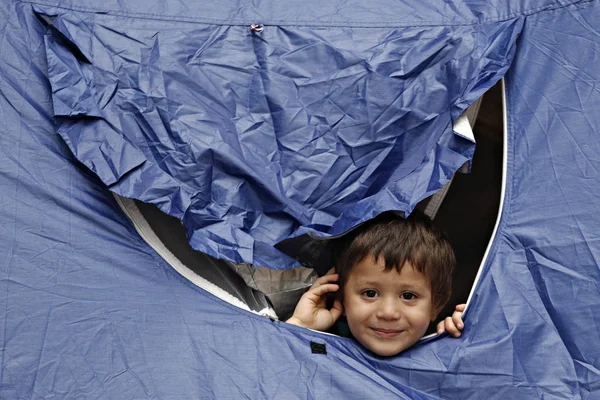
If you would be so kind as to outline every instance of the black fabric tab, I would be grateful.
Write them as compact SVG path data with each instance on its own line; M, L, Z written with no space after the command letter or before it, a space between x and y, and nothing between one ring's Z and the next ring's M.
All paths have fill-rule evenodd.
M311 340L310 344L312 353L315 354L322 354L326 355L327 353L326 348L326 344L324 344L313 342Z

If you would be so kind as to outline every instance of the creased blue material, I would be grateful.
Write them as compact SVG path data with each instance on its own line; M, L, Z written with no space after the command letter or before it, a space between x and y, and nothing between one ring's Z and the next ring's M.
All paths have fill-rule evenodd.
M252 32L247 25L191 23L125 17L36 6L37 13L53 22L45 38L55 114L61 122L58 131L76 156L118 194L158 205L162 210L183 220L194 247L213 256L277 268L291 267L296 263L273 247L277 242L308 232L325 235L342 233L386 210L410 212L417 202L437 191L472 154L474 143L452 132L452 120L503 75L510 64L522 19L454 26L394 27L361 27L359 14L344 27L266 26L262 32Z
M306 1L283 8L235 8L233 2L204 3L195 9L186 2L103 2L103 14L93 12L94 4L63 2L64 8L5 1L0 6L0 399L33 398L312 398L591 399L600 398L600 298L599 293L600 155L600 69L599 2L495 2L411 2L396 21L441 21L453 26L405 27L394 33L377 27L360 31L351 27L352 7L327 3L319 8ZM260 216L236 209L239 198L263 211L281 195L280 187L264 185L253 172L269 171L270 164L250 165L236 162L269 156L272 142L246 149L245 137L261 138L261 127L300 119L315 132L340 116L338 134L353 141L340 142L356 163L368 156L359 136L343 136L344 118L362 118L349 102L343 114L335 114L339 104L307 92L303 109L283 103L281 68L301 74L311 69L348 72L331 81L359 80L365 58L329 57L340 64L296 67L302 51L331 56L328 43L363 46L360 51L344 48L346 55L370 53L382 69L402 44L412 41L424 53L438 42L447 44L430 59L455 51L443 74L461 70L451 81L431 82L425 77L436 64L415 67L415 98L403 105L405 113L389 125L367 114L384 140L393 125L438 135L407 134L424 142L397 140L399 148L422 151L422 156L406 174L386 169L388 178L410 183L400 195L379 182L380 193L406 205L437 186L442 176L452 174L455 161L468 158L471 147L451 132L448 124L464 106L499 77L514 55L507 77L508 139L506 194L499 228L466 315L466 327L460 340L437 336L392 359L375 357L350 340L324 335L256 316L223 303L182 278L142 241L105 188L120 192L132 190L184 219L191 227L192 239L227 258L264 256L267 264L281 261L269 248L282 232L272 232L259 221L283 219L299 210L275 208ZM293 150L288 165L313 157L319 160L329 155L325 133L309 145L293 140L295 130L277 140ZM276 13L297 23L268 29L258 38L220 20L262 16L273 19ZM205 220L206 226L192 226L206 193L224 202L204 204L215 215L227 214L222 206L244 215L240 230L227 219ZM383 0L372 2L373 15L358 8L363 23L394 22L392 12L382 13ZM276 36L296 43L288 65L271 45ZM207 133L230 130L244 133L240 139L216 143L211 135L194 136L200 127ZM203 159L212 167L185 184L175 178L195 167ZM387 104L392 86L378 86L375 77L361 88L379 87L382 93L366 105ZM307 229L322 229L330 213L304 215ZM430 119L418 106L437 108L442 103L454 105ZM254 97L238 82L250 82L271 96ZM478 43L479 54L492 51L474 64L466 49ZM326 344L328 355L310 353L310 340ZM296 196L318 193L306 178ZM245 71L260 68L266 72L249 81ZM364 210L346 218L362 218L374 205L363 202ZM464 88L451 100L444 91L453 86ZM386 31L374 44L367 45L371 33ZM218 75L244 62L249 53L248 67ZM348 26L326 25L323 19L345 21ZM193 18L211 18L222 30ZM196 93L201 93L206 108L197 108ZM204 63L198 73L189 74L194 63ZM39 16L54 16L52 28ZM311 18L311 29L296 22ZM196 151L204 141L211 151ZM193 54L183 62L176 54Z

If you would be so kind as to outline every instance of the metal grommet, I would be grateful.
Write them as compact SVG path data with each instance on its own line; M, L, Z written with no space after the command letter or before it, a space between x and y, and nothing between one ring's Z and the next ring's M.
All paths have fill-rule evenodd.
M251 31L259 33L263 31L264 29L264 25L260 24L251 24L250 27Z

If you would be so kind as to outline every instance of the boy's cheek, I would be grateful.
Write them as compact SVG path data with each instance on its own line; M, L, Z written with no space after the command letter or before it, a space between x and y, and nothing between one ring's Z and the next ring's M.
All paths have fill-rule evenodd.
M431 321L433 321L437 319L439 315L442 310L444 305L440 306L439 306L436 308L432 307L434 306L432 304L431 309L432 309L431 314Z

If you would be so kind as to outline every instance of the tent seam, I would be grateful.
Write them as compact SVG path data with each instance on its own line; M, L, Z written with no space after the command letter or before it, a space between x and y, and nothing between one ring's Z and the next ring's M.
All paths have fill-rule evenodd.
M524 17L547 11L552 11L572 6L576 6L583 5L597 0L571 0L566 4L558 4L551 6L540 6L526 10L516 11L507 15L500 15L494 18L485 18L477 20L473 22L456 22L442 23L438 21L423 21L419 24L398 22L380 23L357 22L357 25L347 21L330 21L322 23L318 23L313 21L298 21L290 22L281 20L261 21L263 25L291 26L300 27L304 26L311 27L336 27L359 28L367 29L370 28L399 28L422 27L451 26L473 26L487 23L502 22L524 16ZM113 16L134 17L141 19L145 19L165 21L197 23L203 23L215 25L232 26L247 26L257 21L245 20L219 20L200 17L173 16L147 13L127 12L104 9L94 9L86 7L73 6L67 7L49 3L42 0L25 0L19 2L26 4L37 5L51 7L70 11L92 13L100 13Z

